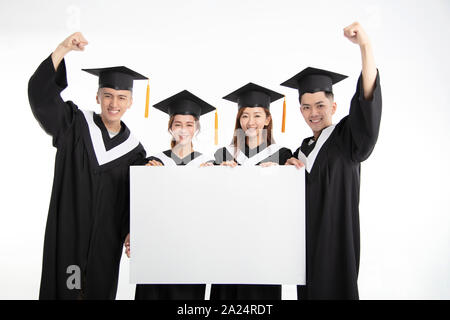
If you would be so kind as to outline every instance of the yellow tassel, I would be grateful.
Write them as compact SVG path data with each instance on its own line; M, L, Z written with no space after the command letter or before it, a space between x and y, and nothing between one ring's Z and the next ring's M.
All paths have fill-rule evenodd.
M215 132L214 141L215 145L218 145L218 117L217 110L216 108L215 115Z
M286 98L284 98L283 107L282 121L282 125L281 132L284 133L285 133L286 116Z
M145 113L145 118L148 118L149 108L149 95L150 93L149 80L148 81L146 94L146 98Z

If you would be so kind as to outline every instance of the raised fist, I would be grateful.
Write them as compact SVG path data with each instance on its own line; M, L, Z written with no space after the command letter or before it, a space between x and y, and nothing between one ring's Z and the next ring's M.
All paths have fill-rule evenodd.
M361 46L368 44L369 44L369 39L367 35L362 27L358 22L355 22L345 28L344 29L344 36L350 40L352 42Z
M84 37L81 32L76 32L65 39L60 45L68 51L73 51L71 50L79 51L83 51L85 46L89 43L88 42Z
M87 41L84 37L80 32L76 32L67 38L61 43L58 46L52 54L52 60L55 70L57 70L59 65L63 59L66 54L71 51L83 51L85 46L89 43Z

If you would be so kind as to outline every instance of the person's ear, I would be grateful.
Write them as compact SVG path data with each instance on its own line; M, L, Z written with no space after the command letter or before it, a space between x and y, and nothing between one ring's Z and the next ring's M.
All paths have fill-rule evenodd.
M194 137L197 136L200 130L200 125L199 120L197 120L194 122L195 130Z
M332 115L334 115L336 111L337 107L337 103L335 102L333 102L332 107Z
M300 105L299 110L300 112L303 117L305 117L304 112L304 110Z
M133 98L131 94L129 101L128 109L131 108L133 102Z
M100 100L99 96L100 94L100 90L98 90L97 93L96 98L97 104L100 104Z
M271 116L269 116L266 118L265 125L265 126L269 126L267 125L269 124L271 120Z

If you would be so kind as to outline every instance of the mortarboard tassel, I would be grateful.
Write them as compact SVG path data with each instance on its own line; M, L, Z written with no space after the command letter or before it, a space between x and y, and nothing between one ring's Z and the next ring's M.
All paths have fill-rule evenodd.
M149 108L149 92L150 94L149 79L148 81L146 94L146 98L145 113L145 118L148 118Z
M282 121L282 125L281 132L284 133L285 133L286 116L286 98L284 98L283 107Z
M215 115L215 132L214 141L215 145L218 145L218 117L217 110L216 108Z

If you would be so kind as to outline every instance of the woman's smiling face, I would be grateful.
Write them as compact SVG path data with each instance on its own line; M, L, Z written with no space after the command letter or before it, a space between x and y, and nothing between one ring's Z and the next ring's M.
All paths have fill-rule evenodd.
M195 134L196 130L196 120L194 116L190 115L175 115L172 125L170 129L171 133L177 144L181 144L183 145L190 144Z
M244 109L244 110L240 118L240 124L242 129L247 137L255 137L261 134L265 126L267 126L270 122L270 117L271 116L267 117L264 108L260 107L248 107Z

